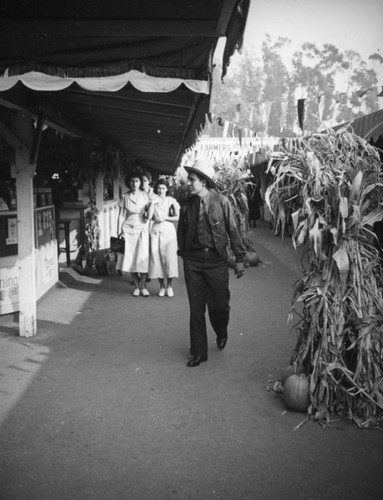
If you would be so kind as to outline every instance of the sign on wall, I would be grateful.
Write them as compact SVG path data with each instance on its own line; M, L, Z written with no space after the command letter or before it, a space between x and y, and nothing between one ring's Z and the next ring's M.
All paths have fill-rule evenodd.
M0 268L0 309L7 310L12 308L14 304L19 301L18 273L18 267L6 267L4 268Z
M40 271L43 283L46 284L50 283L52 279L57 279L57 258L55 258L56 250L55 246L48 246L45 250L41 252Z

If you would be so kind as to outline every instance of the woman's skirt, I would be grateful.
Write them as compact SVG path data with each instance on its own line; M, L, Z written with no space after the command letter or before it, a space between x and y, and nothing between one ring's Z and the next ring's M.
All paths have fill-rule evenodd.
M148 273L149 269L149 227L148 223L133 226L125 223L122 226L123 233L125 240L125 251L123 257L121 271L129 273Z
M165 221L160 223L153 223L150 234L150 249L149 272L148 277L152 279L157 278L173 278L178 277L178 272L177 239L175 227L173 223L169 221Z

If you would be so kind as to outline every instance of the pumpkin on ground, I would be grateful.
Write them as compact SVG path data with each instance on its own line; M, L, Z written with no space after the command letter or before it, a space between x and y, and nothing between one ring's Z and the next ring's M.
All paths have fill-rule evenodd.
M283 398L286 405L290 410L295 411L303 411L307 410L310 402L309 395L309 382L307 377L303 374L293 374L288 377L285 381L283 391Z
M296 373L296 369L295 369L294 365L290 365L286 367L282 370L281 379L282 386L284 384L288 377Z
M260 263L260 259L256 251L248 251L245 256L245 266L247 267L252 266L256 266Z

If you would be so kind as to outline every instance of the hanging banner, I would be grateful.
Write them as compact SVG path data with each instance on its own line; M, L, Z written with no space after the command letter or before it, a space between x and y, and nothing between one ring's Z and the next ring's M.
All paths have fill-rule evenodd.
M251 104L251 108L249 118L249 124L251 128L253 125L253 117L255 105L255 103L249 103Z
M318 110L319 120L321 123L323 119L324 107L325 101L325 97L323 94L318 97Z
M281 107L280 126L280 131L282 132L283 129L285 124L287 109L288 102L286 101L282 101L281 103Z
M337 104L341 103L342 101L344 102L346 96L347 96L346 92L340 92L342 93L338 93L333 96L334 99Z
M223 132L223 138L226 138L227 136L230 122L226 120L224 121Z
M239 143L241 147L242 145L242 131L241 127L238 127L238 133Z
M268 101L264 103L265 115L265 133L267 134L268 127L269 123L270 113L271 111L272 101Z
M241 105L239 104L237 104L235 110L235 118L236 122L239 122L240 121Z
M366 89L362 89L356 92L356 95L360 98L364 96L368 91L372 90L372 88L364 88Z
M298 121L300 129L303 131L304 118L305 106L305 99L298 99L297 104Z

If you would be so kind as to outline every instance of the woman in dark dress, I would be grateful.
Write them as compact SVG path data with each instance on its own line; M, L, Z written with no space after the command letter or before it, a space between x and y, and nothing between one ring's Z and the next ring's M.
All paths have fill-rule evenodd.
M262 199L260 189L258 185L254 183L249 184L248 191L248 203L249 213L248 217L249 221L249 227L256 227L256 221L261 218L261 213Z

